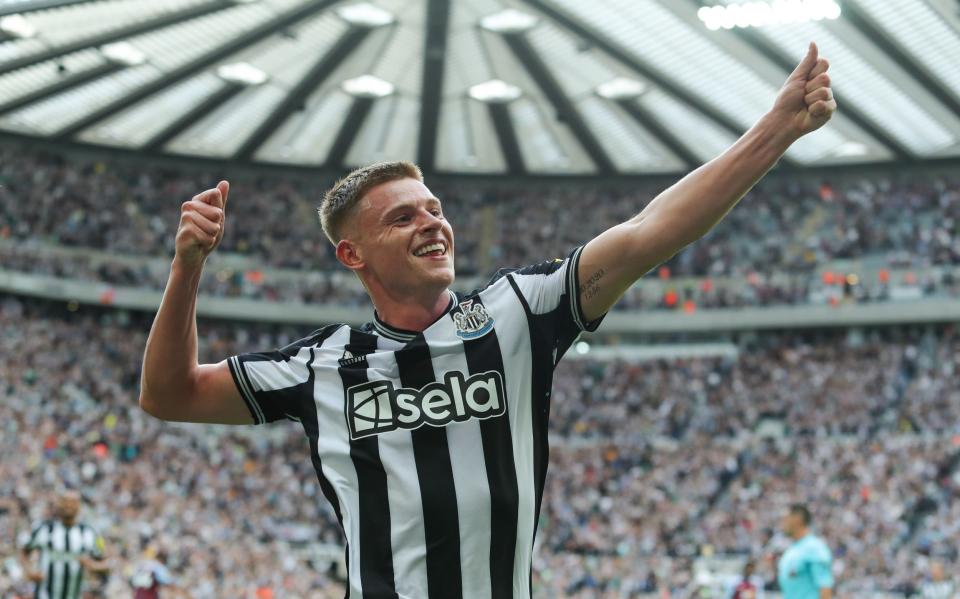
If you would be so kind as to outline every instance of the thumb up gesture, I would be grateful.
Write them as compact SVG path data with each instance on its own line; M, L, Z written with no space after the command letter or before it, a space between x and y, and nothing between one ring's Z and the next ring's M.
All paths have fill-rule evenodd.
M782 126L791 130L794 134L798 138L823 126L832 116L837 109L837 105L830 87L831 81L827 72L829 65L827 59L818 57L818 49L815 43L811 43L807 54L788 78L777 97L772 112Z
M215 188L204 191L182 204L180 222L175 241L176 252L175 259L190 267L201 267L206 258L220 243L224 230L225 208L229 190L229 182L221 181Z

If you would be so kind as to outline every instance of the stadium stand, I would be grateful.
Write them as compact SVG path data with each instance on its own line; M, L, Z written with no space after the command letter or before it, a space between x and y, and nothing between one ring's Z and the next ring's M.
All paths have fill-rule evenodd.
M811 177L808 184L773 175L742 201L751 209L734 211L714 231L650 275L618 304L617 309L682 309L687 301L700 308L716 308L852 301L864 302L937 296L960 297L960 182L954 176L925 174L880 178L850 175L835 183ZM163 290L169 262L157 258L170 255L180 203L215 178L195 169L144 166L7 148L0 151L0 254L5 269L64 275L85 280ZM240 259L231 266L207 270L200 291L213 296L291 302L365 305L365 294L356 280L332 282L325 274L339 269L329 244L321 234L315 210L327 180L275 176L247 177L236 182L231 196L236 200L219 253ZM499 268L566 254L573 246L638 212L659 190L653 183L629 190L553 187L547 191L530 186L508 190L488 183L440 183L434 187L456 229L458 273L468 286ZM115 211L97 210L98 201L121 208ZM590 211L567 209L588 203Z
M535 585L539 597L623 597L668 590L685 597L704 581L693 574L697 561L713 555L768 557L777 551L776 520L783 507L799 495L815 507L824 534L836 550L840 593L905 592L917 587L929 558L956 569L958 420L929 406L931 397L954 399L960 391L952 377L940 377L936 394L929 390L931 377L957 368L953 328L871 331L862 338L842 332L801 336L788 333L759 336L738 358L666 359L631 364L584 359L567 363L558 372L552 419L552 462L541 519ZM43 517L44 498L62 482L83 488L88 518L103 531L123 568L130 569L150 542L169 553L170 566L197 596L247 597L263 586L283 596L337 597L342 590L335 571L340 537L335 518L318 491L301 434L293 423L260 429L161 424L136 406L140 354L149 326L149 315L6 296L0 300L0 380L5 381L0 411L3 430L0 452L21 457L0 465L0 496L14 498L17 509L0 512L0 528L11 545L30 521ZM297 328L207 321L200 323L200 362L216 361L249 348L279 347L305 333ZM110 597L127 592L128 579L116 574L102 591ZM763 421L783 424L775 435L766 434ZM770 562L761 560L759 574L771 580ZM939 515L948 526L931 524Z

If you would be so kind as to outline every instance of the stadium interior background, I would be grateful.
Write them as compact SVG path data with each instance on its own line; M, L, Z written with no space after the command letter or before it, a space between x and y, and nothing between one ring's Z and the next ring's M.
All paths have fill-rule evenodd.
M729 145L760 115L811 38L829 58L840 109L834 121L793 149L715 230L645 276L612 311L599 331L576 342L557 371L551 414L551 460L535 551L533 593L538 598L721 597L749 559L776 598L774 559L786 547L778 522L788 504L804 501L833 552L838 597L907 597L921 592L938 563L956 584L960 564L960 136L960 3L946 0L863 0L748 3L683 0L369 0L0 0L0 567L0 598L27 592L15 557L32 523L44 517L57 488L81 489L84 518L105 535L113 571L90 582L91 597L129 597L132 569L159 551L193 598L343 597L343 553L337 520L321 494L297 423L258 428L169 424L141 412L137 400L143 347L169 271L181 202L226 177L232 184L223 243L208 260L200 287L199 362L281 346L330 322L366 323L372 309L358 281L338 265L315 217L321 194L351 166L398 158L418 161L456 231L458 290L473 289L498 269L554 258L640 211L658 192Z

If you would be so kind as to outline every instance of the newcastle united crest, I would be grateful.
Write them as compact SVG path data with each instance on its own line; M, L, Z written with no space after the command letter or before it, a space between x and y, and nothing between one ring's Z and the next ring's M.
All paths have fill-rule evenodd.
M484 335L493 329L494 320L487 312L482 304L476 303L472 300L467 300L460 303L458 311L454 312L453 317L457 330L458 337L465 340L475 339Z

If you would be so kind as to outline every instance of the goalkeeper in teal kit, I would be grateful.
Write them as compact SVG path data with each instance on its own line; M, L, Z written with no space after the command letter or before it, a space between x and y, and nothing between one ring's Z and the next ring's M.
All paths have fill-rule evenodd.
M779 559L778 566L778 582L784 599L832 599L834 582L831 570L832 560L831 551L824 541L810 532L811 514L804 505L792 505L783 520L783 530L794 541Z

